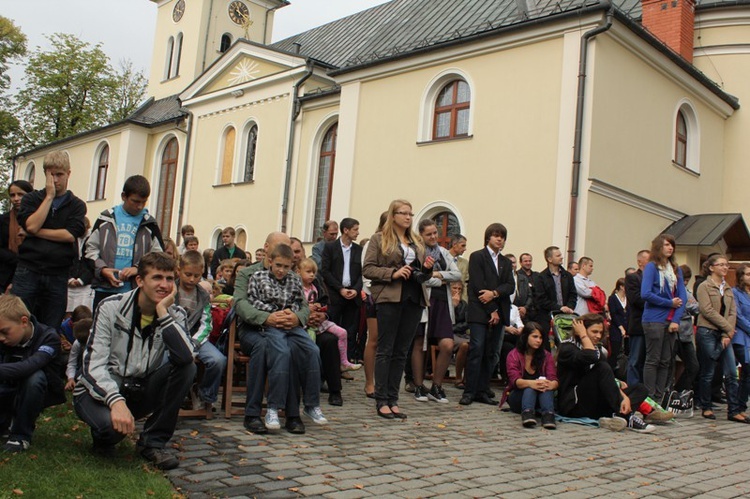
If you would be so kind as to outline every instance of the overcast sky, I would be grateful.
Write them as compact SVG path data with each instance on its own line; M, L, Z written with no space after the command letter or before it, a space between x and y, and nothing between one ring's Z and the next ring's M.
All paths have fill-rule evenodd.
M90 43L102 43L103 49L116 66L119 60L129 59L148 76L156 18L156 4L149 0L0 0L0 14L13 20L28 38L28 46L31 52L38 46L46 49L48 45L45 35L57 32L71 33ZM276 12L273 42L300 32L385 2L389 0L291 0L291 4ZM22 69L17 67L11 71L12 84L15 89L22 84ZM228 0L214 0L218 2L228 3ZM185 0L188 4L199 0Z

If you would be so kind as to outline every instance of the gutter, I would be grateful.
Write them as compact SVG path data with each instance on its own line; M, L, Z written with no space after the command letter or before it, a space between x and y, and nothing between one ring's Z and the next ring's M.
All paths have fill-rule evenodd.
M186 141L184 159L183 176L181 186L179 207L178 210L178 222L177 226L178 230L177 245L181 243L182 234L180 230L183 224L183 219L184 213L188 173L188 168L190 153L190 147L194 117L192 111L187 111L188 115L188 124L186 132Z
M608 10L603 24L583 34L581 40L579 60L578 87L577 93L575 131L573 150L572 173L568 233L567 262L574 261L575 255L576 239L577 217L582 149L585 94L586 70L588 55L588 48L590 40L594 37L610 29L612 24L615 7L611 6Z
M295 83L293 93L293 103L290 123L289 136L287 148L286 168L285 175L284 191L282 203L282 213L281 232L286 232L287 228L289 198L291 178L292 160L294 145L296 118L297 119L301 111L301 100L299 93L301 87L307 79L313 75L313 61L307 58L306 65L307 69L305 75Z

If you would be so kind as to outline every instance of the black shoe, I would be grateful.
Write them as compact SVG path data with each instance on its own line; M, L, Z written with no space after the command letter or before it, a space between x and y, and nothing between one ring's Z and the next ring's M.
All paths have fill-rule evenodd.
M260 417L249 416L245 416L244 421L244 426L246 430L252 433L257 434L265 434L269 431Z
M287 417L286 420L285 427L287 431L293 434L305 434L305 427L300 417Z
M494 405L498 403L496 402L489 397L486 393L480 393L476 395L475 394L474 401L490 405Z
M521 415L522 425L527 428L532 428L536 426L537 422L534 413L534 411L530 410L524 410Z
M471 405L474 399L471 394L464 394L461 398L459 402L460 405Z
M387 412L389 413L381 412L380 408L384 406L376 408L377 415L382 418L389 419L395 419L395 416L393 412Z
M329 394L328 401L329 405L336 406L343 406L343 400L340 392L338 393L333 393Z
M496 394L493 390L489 389L487 389L485 393L486 393L488 397L493 399L496 398Z
M420 386L416 386L415 389L414 394L414 398L418 401L423 402L427 402L428 400L428 390L422 385Z
M551 430L556 429L555 414L553 413L544 413L546 414L542 414L542 425L545 429L549 429Z
M142 457L149 461L157 468L161 470L169 470L177 468L179 465L179 460L173 455L164 449L158 448L137 446L137 449Z

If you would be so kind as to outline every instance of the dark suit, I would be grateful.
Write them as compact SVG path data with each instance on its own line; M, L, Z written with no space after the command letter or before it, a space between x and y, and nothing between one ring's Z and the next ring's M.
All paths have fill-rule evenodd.
M558 310L564 305L574 310L578 299L575 287L573 276L563 268L559 268L563 302L558 304L555 284L553 276L548 267L547 269L534 275L534 293L533 297L534 305L534 311L531 320L538 323L542 328L542 332L548 332L550 327L551 311Z
M625 277L625 284L628 313L628 325L627 330L629 351L627 375L627 383L632 386L643 381L643 370L645 358L645 348L644 335L642 323L642 318L644 307L644 301L641 296L642 270L640 270Z
M328 315L329 319L346 330L348 338L347 352L348 358L353 359L357 357L356 346L356 339L359 322L359 315L362 303L361 297L362 285L362 248L357 244L352 242L350 252L349 267L350 285L344 286L343 281L345 260L341 240L338 239L325 244L322 254L322 260L320 273L329 291L329 304ZM350 289L357 292L355 297L350 300L343 298L339 292L343 289Z
M469 273L468 308L467 315L470 332L470 346L466 369L466 387L463 395L476 396L487 391L496 353L500 345L504 331L504 326L509 325L511 304L510 297L515 290L511 261L499 254L497 269L486 247L472 253L469 259ZM479 299L480 290L497 291L498 297L483 305ZM492 312L498 312L501 321L496 326L488 326Z

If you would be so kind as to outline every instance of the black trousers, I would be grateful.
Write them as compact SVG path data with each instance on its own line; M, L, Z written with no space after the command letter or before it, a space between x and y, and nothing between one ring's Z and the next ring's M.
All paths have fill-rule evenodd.
M603 417L610 417L614 414L627 418L630 414L620 414L621 395L612 369L607 362L598 362L579 382L575 388L577 396L577 403L567 416L574 417L585 417L596 419ZM627 387L624 391L630 400L632 411L636 411L648 395L648 390L641 382Z
M338 339L332 333L326 332L316 334L316 343L319 347L322 364L321 374L323 381L327 382L330 393L340 393L342 389L340 365L340 358L338 348Z
M329 305L328 313L329 319L347 331L347 358L351 360L361 358L362 353L357 351L357 345L356 341L359 324L360 307L356 299L346 300L342 299L340 300L332 301Z

